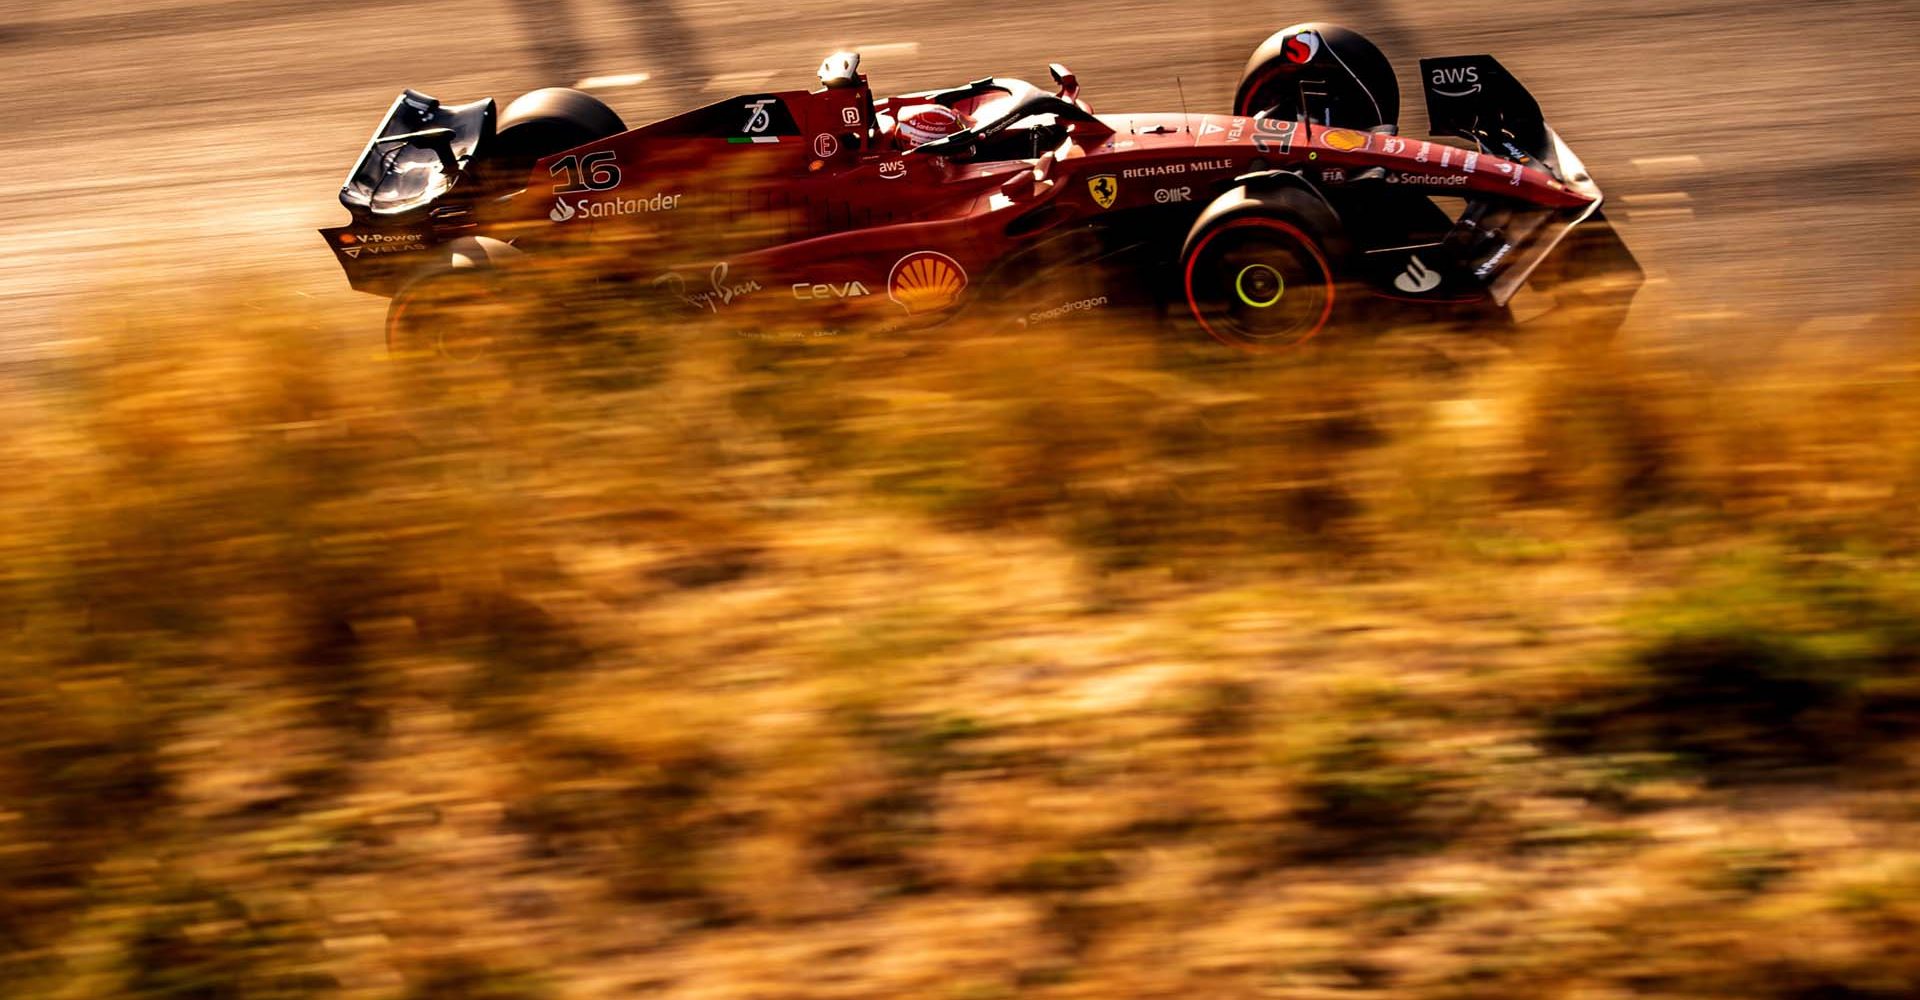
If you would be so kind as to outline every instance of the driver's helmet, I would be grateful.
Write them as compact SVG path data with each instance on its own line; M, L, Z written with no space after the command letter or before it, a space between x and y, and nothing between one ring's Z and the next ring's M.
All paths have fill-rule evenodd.
M966 116L946 106L937 104L924 104L905 107L898 112L892 132L892 140L898 148L904 150L957 133L971 124Z

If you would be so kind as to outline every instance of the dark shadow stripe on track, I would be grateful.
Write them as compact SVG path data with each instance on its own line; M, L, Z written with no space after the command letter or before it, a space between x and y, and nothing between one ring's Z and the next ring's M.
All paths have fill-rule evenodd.
M339 9L305 0L210 0L161 10L121 12L60 19L0 24L0 45L64 46L206 32L307 17L335 18ZM375 16L383 8L404 6L399 0L364 0L355 6L368 16Z

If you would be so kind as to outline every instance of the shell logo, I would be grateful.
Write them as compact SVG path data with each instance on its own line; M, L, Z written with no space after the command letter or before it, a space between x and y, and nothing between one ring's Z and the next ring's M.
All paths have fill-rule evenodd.
M1369 134L1347 129L1335 128L1321 133L1321 141L1330 148L1341 151L1353 151L1365 148L1370 144L1371 138Z
M903 307L911 314L943 310L956 304L968 283L967 274L957 261L946 255L931 251L917 251L900 259L891 270L887 284L889 298Z

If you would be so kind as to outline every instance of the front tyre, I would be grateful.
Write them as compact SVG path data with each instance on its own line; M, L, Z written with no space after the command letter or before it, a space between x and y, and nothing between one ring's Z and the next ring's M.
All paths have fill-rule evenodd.
M1246 209L1217 216L1203 215L1190 236L1181 261L1182 286L1191 315L1205 333L1222 344L1253 352L1280 352L1299 348L1323 333L1334 320L1339 296L1333 258L1327 248L1328 238L1306 213L1289 210L1286 204L1253 203Z
M391 354L402 359L430 359L443 362L471 362L498 353L522 318L506 292L506 268L521 252L501 241L486 237L466 237L441 246L439 259L423 265L389 302L385 337Z
M386 320L386 341L390 355L400 359L461 363L475 362L495 353L512 318L503 315L503 298L496 275L483 269L437 271L411 282L391 299Z
M1366 130L1397 124L1399 105L1398 83L1390 62L1370 40L1349 29L1323 21L1292 26L1270 36L1251 56L1242 73L1233 108L1236 116L1250 117L1259 114L1286 122L1303 118L1320 125Z

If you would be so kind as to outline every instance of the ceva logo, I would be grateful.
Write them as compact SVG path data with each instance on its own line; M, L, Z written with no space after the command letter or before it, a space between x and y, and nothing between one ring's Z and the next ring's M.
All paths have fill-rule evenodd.
M564 199L558 199L554 207L549 213L549 218L556 223L563 223L575 217L576 209Z

